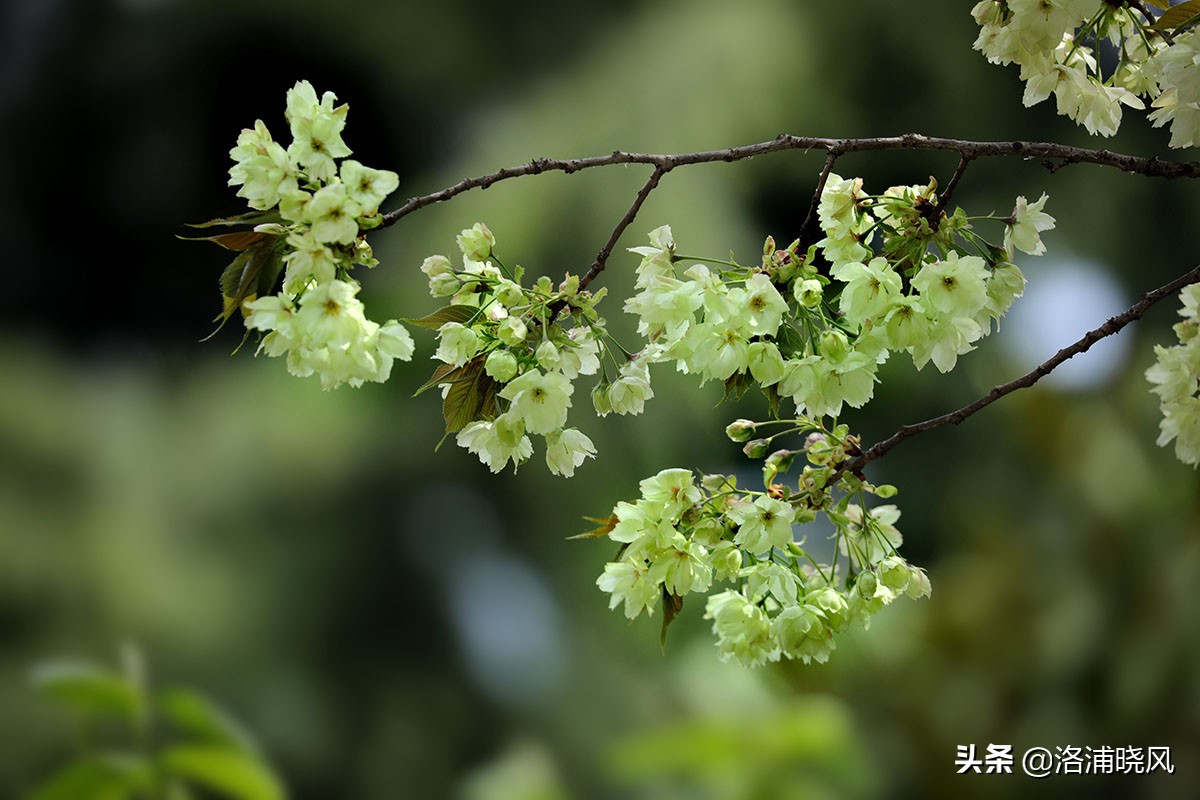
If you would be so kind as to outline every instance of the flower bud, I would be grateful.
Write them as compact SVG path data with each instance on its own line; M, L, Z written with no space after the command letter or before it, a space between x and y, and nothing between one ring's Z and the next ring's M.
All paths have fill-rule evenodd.
M494 236L484 223L476 223L472 228L464 229L457 238L457 242L465 258L478 262L485 261L491 254L496 241Z
M874 597L878 588L878 580L873 571L866 570L859 573L856 580L856 590L860 597L867 599Z
M712 562L716 579L721 580L731 579L741 571L743 559L741 551L734 546L715 549L712 554Z
M557 346L547 339L540 344L535 353L535 357L539 364L544 370L549 371L558 367L561 361L561 355Z
M716 474L707 474L702 476L700 484L703 488L713 494L717 494L729 490L736 488L737 482L736 476L732 475Z
M1173 328L1180 342L1185 344L1196 338L1198 330L1200 330L1200 324L1195 320L1188 319L1176 324Z
M613 411L613 407L609 395L609 383L599 383L593 390L591 394L593 405L597 413L601 416L605 416Z
M520 286L506 278L502 278L494 290L497 298L503 305L511 307L520 304L524 298L524 292Z
M807 308L813 308L819 305L822 299L823 294L822 287L819 281L815 279L807 279L794 284L793 292L796 299L801 305Z
M442 274L453 273L453 268L451 262L445 256L437 255L425 258L420 268L421 271L431 278Z
M905 589L905 593L910 597L914 599L919 599L923 597L928 597L931 593L931 584L925 570L918 568L911 568L909 575L909 581Z
M770 454L765 463L772 468L776 473L785 472L791 467L794 459L795 451L784 449L780 449Z
M527 333L527 327L523 321L518 317L511 316L502 321L498 327L497 334L498 338L505 344L511 347L519 344L525 340Z
M461 286L460 280L453 272L434 274L429 281L429 288L431 296L436 297L449 297L455 295L459 290Z
M850 352L850 344L846 335L838 330L828 330L820 337L819 346L820 354L829 361L835 363L840 363L846 359Z
M747 442L743 448L744 454L751 458L761 458L767 453L767 449L769 445L769 441L765 439L757 439Z
M904 560L896 556L889 556L880 563L880 578L883 584L892 590L901 591L906 589L910 579L910 569Z
M755 422L745 419L738 419L726 427L725 432L731 441L738 442L743 442L747 440L753 432L757 426Z
M517 374L518 368L517 360L513 354L506 350L499 349L491 351L485 362L484 367L486 374L498 382L507 383Z

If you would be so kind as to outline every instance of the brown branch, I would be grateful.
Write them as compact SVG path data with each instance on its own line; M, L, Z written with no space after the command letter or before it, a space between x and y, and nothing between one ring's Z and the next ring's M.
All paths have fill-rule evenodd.
M1147 27L1151 26L1157 21L1158 17L1152 15L1147 7L1139 0L1127 0L1127 4L1141 13L1145 18ZM1174 44L1174 38L1167 30L1156 30L1150 29L1150 33L1155 34L1159 34L1169 46Z
M1151 306L1188 285L1200 281L1200 265L1169 283L1146 293L1129 309L1109 319L1102 325L1090 331L1077 341L1066 347L1022 377L995 387L986 395L955 411L922 422L901 426L892 436L875 444L858 456L841 464L836 472L860 473L864 466L887 453L900 443L917 434L951 424L957 425L985 407L1013 391L1031 386L1070 358L1086 351L1099 340L1115 334L1132 322L1142 317Z
M940 223L941 218L946 209L955 189L973 158L966 155L962 155L958 165L940 199L936 207L934 216L933 217L935 225Z
M790 150L824 150L827 154L890 150L929 150L953 152L970 159L1004 156L1045 159L1047 168L1054 171L1071 164L1088 163L1116 168L1126 172L1171 179L1200 177L1200 162L1172 162L1099 150L1042 142L1017 141L1003 142L981 142L908 134L890 137L836 139L816 137L801 137L782 134L773 140L727 149L668 155L615 151L608 155L574 159L538 159L486 175L466 179L433 193L411 198L402 206L383 215L380 227L387 227L420 208L447 200L472 189L485 189L499 182L513 178L553 171L572 173L587 169L612 165L640 163L659 167L665 172L681 166L705 163L738 161L766 154Z
M641 188L637 194L632 204L613 230L608 240L599 252L588 271L580 280L579 289L585 289L604 269L608 259L620 237L626 229L635 219L641 207L649 195L658 186L660 179L671 169L668 167L656 166L650 177Z
M818 214L821 196L834 166L841 153L839 148L830 148L827 152L825 163L820 173L808 211L800 231L801 251L805 250L817 238L816 233L818 226Z

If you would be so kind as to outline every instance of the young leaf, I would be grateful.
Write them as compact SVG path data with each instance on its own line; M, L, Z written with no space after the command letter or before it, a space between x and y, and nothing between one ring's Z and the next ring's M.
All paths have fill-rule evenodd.
M282 268L282 261L284 236L271 235L243 252L223 271L220 282L224 303L223 312L215 319L223 325L240 307L245 300L269 294Z
M496 402L499 388L497 383L484 373L486 379L481 388L482 393L478 415L480 419L490 419L495 417L497 411Z
M485 396L490 389L494 394L494 382L483 369L484 358L480 355L462 367L462 378L451 385L443 402L443 411L447 434L457 432L473 421L479 418L484 405Z
M1200 19L1200 0L1187 0L1187 1L1174 6L1164 12L1154 24L1149 27L1155 31L1169 30L1176 31L1189 26Z
M416 319L405 318L404 322L424 328L437 331L443 325L450 322L454 322L466 325L479 313L480 309L472 306L460 305L449 305L424 317Z
M761 387L761 391L768 402L769 412L772 419L779 419L780 415L782 398L778 390L777 383L769 386Z
M660 637L660 646L664 654L668 628L682 610L683 604L683 597L675 595L668 591L664 585L662 590L663 598L663 619Z
M414 397L419 395L431 388L446 383L453 383L462 379L462 368L454 366L453 364L442 364L436 368L429 379L423 384L418 389L414 394Z
M282 800L287 796L279 780L265 764L254 756L238 750L217 746L182 745L169 748L162 753L159 760L162 769L233 800Z
M258 751L248 732L226 712L198 693L184 689L175 688L162 691L158 697L161 714L181 732L209 744L218 744L251 754Z
M261 243L264 239L273 238L280 234L263 231L248 230L212 235L214 236L193 237L177 236L177 238L188 241L207 241L212 242L228 250L235 251L242 251Z
M802 354L806 344L806 340L799 330L797 330L791 322L785 320L778 330L776 337L776 342L781 354L786 358L796 354Z
M724 386L724 394L721 402L736 401L742 398L746 392L755 382L753 378L747 371L743 373L735 373L726 380Z
M583 519L590 522L595 523L599 526L589 531L571 536L565 538L572 540L592 538L602 538L608 535L615 527L620 520L614 515L607 518L599 518L584 516Z
M31 677L32 684L40 691L76 711L88 715L111 715L133 720L141 713L142 700L138 689L128 681L115 673L90 664L70 662L52 662L37 667Z
M277 211L253 211L237 215L215 219L200 223L189 223L187 227L202 229L217 226L254 225L266 223L282 223L282 216Z

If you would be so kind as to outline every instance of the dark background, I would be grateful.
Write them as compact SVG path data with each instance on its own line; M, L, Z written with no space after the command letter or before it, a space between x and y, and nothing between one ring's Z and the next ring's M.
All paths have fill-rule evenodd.
M1043 106L1024 110L1016 70L991 66L970 49L976 30L965 9L890 3L697 2L572 4L229 2L13 2L0 9L0 146L7 180L0 211L8 279L0 305L0 796L19 795L72 754L71 720L30 691L27 671L43 659L70 655L110 663L123 641L141 647L159 684L189 684L222 701L253 729L297 798L813 797L1056 796L1115 788L1128 797L1183 797L1200 791L1200 634L1196 475L1156 446L1157 405L1141 375L1174 319L1166 302L1074 376L1008 398L962 426L913 439L872 468L877 481L898 483L908 558L930 568L933 598L896 603L864 634L844 637L828 666L788 664L753 672L718 664L698 603L689 605L661 655L656 621L627 624L592 584L611 552L605 543L564 541L662 467L747 468L720 430L732 417L763 415L756 402L718 407L719 387L695 385L660 368L645 417L593 420L581 402L572 416L601 450L570 482L550 477L539 463L496 477L453 445L433 453L442 424L435 398L409 396L430 368L431 337L417 330L418 355L385 385L330 393L237 346L234 325L209 341L224 251L176 239L187 223L243 210L226 183L227 149L257 117L282 137L284 92L300 78L352 105L345 138L363 163L399 172L402 186L390 203L537 156L573 157L620 149L673 152L763 141L780 133L853 136L916 132L979 139L1045 139L1168 158L1167 135L1130 113L1118 138L1099 143ZM1030 303L947 377L893 358L870 407L848 418L868 439L961 405L1029 367L1193 263L1194 188L1078 165L1051 175L1035 162L976 163L955 196L971 214L1009 213L1015 195L1041 196L1059 221L1044 259L1024 258ZM435 308L416 265L478 219L489 223L506 258L549 276L585 269L646 175L633 167L516 180L421 211L372 239L383 265L362 280L372 318L416 317ZM799 231L821 154L784 153L741 164L699 166L670 175L619 244L633 246L666 222L686 252L752 259L767 232L786 243ZM1125 781L953 775L956 744L1172 746L1176 775ZM845 157L838 171L863 175L870 189L950 177L953 155L885 153ZM606 315L629 336L619 298L632 285L633 256L616 255L601 281L615 292Z

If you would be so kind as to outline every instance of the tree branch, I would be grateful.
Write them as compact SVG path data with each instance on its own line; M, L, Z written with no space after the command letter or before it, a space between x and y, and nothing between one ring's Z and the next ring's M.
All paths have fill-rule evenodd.
M827 151L825 163L820 173L808 211L800 231L801 248L805 249L815 241L818 228L818 214L821 196L834 166L841 153L841 149L831 148Z
M485 189L499 182L513 178L553 171L572 173L586 169L621 164L648 164L661 168L664 173L681 166L705 163L737 161L786 150L823 150L828 154L889 150L929 150L954 152L967 159L1004 156L1044 159L1047 168L1054 172L1069 164L1088 163L1111 167L1127 172L1170 179L1200 177L1200 162L1175 162L1132 156L1101 149L1090 149L1044 142L1015 141L1005 142L982 142L925 136L911 133L893 137L853 138L843 139L781 135L770 141L726 149L679 154L649 154L615 151L609 155L572 159L551 159L539 158L522 165L506 168L490 174L466 179L433 193L411 198L402 206L383 215L379 228L388 227L420 208L447 200L472 189Z
M1169 283L1146 293L1129 309L1109 319L1102 325L1090 331L1074 343L1060 350L1052 357L1021 377L992 389L988 394L957 410L922 422L902 426L891 436L875 444L856 457L845 462L838 467L835 476L843 472L860 473L864 466L884 455L905 440L917 434L951 424L957 425L1000 398L1017 390L1031 386L1070 358L1086 351L1099 340L1115 334L1132 322L1142 317L1151 306L1188 285L1200 281L1200 265Z
M588 271L580 280L579 289L584 289L602 272L612 251L623 232L635 219L642 205L649 195L657 186L660 180L670 169L657 165L651 175L636 195L635 200L613 230L607 242L599 252Z
M939 224L942 215L945 211L956 187L973 159L967 155L962 155L958 165L951 179L946 188L942 193L936 208L934 216L934 225Z

